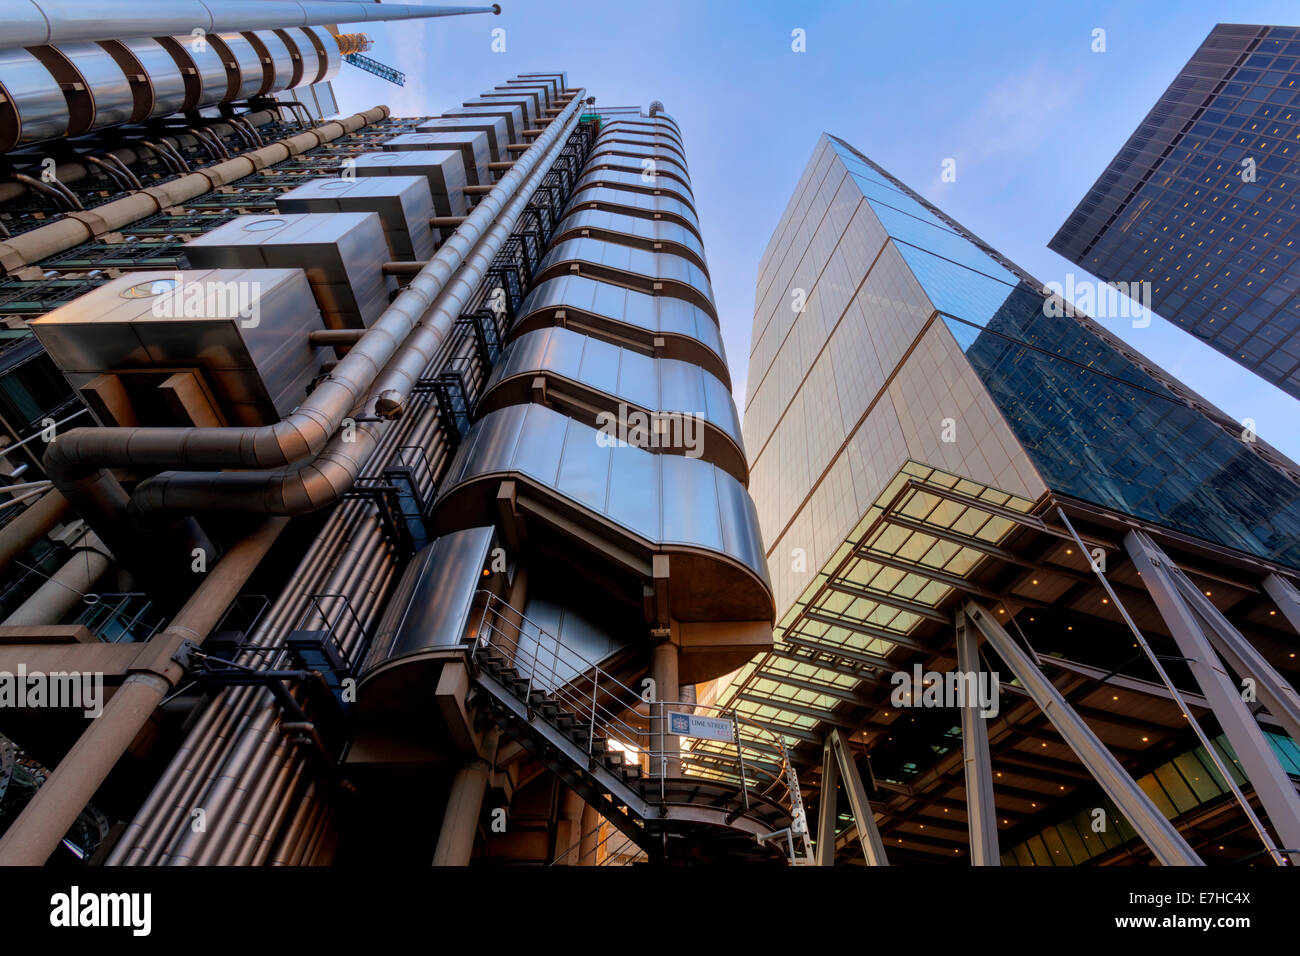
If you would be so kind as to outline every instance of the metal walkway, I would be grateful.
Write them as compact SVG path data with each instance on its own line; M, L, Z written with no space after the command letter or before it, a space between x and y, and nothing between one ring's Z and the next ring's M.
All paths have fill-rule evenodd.
M469 657L477 689L468 702L482 720L492 722L609 821L653 863L700 861L802 863L810 858L798 785L781 739L730 712L693 703L649 701L497 597L482 591L483 608ZM682 735L704 723L719 740Z

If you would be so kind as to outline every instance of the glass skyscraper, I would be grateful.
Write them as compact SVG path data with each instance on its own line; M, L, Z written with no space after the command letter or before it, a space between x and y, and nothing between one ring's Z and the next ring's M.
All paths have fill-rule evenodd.
M1300 144L1300 27L1223 24L1216 26L1064 223L1049 247L1107 282L1150 282L1152 309L1293 396L1300 397L1300 255L1297 226Z
M730 679L719 700L799 741L803 759L829 773L831 752L853 754L870 786L846 787L852 808L819 795L823 842L832 826L843 857L870 795L875 837L856 829L868 860L968 859L978 863L1082 863L1152 852L1163 862L1234 857L1233 851L1188 845L1164 828L1212 797L1184 800L1178 774L1206 763L1221 796L1230 786L1170 699L1157 660L1213 654L1193 647L1144 561L1146 543L1199 609L1295 680L1295 663L1281 652L1278 609L1260 600L1262 578L1289 579L1300 566L1300 478L1296 465L1078 311L1068 312L1037 280L843 141L823 135L760 263L744 425L752 483L777 599L776 646ZM917 709L891 695L891 685L912 666L948 674L963 658L962 636L977 625L987 641L982 661L1002 676L1003 717L987 731L991 761L949 708ZM1233 726L1230 742L1213 744L1225 771L1230 750L1263 754L1253 778L1281 780L1300 771L1291 741L1218 708L1213 715ZM1072 831L1045 850L1043 831L1100 805L1117 821L1106 837ZM1278 783L1270 813L1300 823L1294 785ZM988 766L991 800L977 802L962 763ZM1210 682L1178 662L1163 668L1183 692ZM1073 741L1052 710L1075 711L1093 729ZM1089 732L1115 755L1124 777L1097 763ZM1085 764L1105 795L1077 774ZM1137 650L1136 627L1156 656Z

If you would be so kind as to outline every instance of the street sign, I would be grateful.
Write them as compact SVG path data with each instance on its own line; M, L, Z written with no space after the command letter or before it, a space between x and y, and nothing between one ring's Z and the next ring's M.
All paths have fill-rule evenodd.
M732 742L735 738L733 721L727 719L707 717L677 712L668 712L670 734L727 742Z

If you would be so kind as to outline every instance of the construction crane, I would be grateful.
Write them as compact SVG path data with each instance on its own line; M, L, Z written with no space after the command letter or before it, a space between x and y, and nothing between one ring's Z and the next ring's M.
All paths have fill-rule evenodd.
M350 34L335 34L335 39L338 44L343 60L348 63L398 86L405 86L405 73L362 54L371 48L373 42L366 34L358 33Z

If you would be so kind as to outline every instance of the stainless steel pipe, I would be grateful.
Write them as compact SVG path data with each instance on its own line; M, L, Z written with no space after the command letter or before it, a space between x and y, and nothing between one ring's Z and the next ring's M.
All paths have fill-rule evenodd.
M106 11L82 0L13 0L0 18L0 48L10 48L141 37L191 35L198 29L208 34L345 23L435 18L485 13L500 14L500 6L428 6L416 4L362 2L355 0L295 0L287 3L276 0L135 0Z
M429 320L439 294L550 150L580 105L575 99L563 115L500 182L394 300L364 336L295 412L273 425L256 427L126 427L73 429L51 445L44 462L50 474L105 467L153 467L197 470L212 468L281 468L322 452L344 420L359 405L370 384L399 350L412 330Z
M140 483L132 497L133 506L145 514L188 514L217 510L242 510L273 514L298 514L319 509L338 500L350 489L375 445L377 425L369 421L335 434L323 452L304 465L274 472L238 471L192 474L178 471L164 472ZM496 203L497 215L452 282L441 289L376 383L361 409L373 402L378 414L393 418L395 409L404 407L410 392L443 343L542 179L550 170L550 161L563 149L570 127L577 122L576 109L537 143L543 155L519 166L531 170L522 189L517 185L504 209ZM340 362L335 374L370 344L378 323ZM412 282L413 287L438 260L437 255ZM193 432L242 430L236 429L188 429ZM354 403L346 410L355 414L358 406ZM495 193L483 202L493 202ZM480 206L470 220L484 209ZM304 414L301 406L294 416Z

